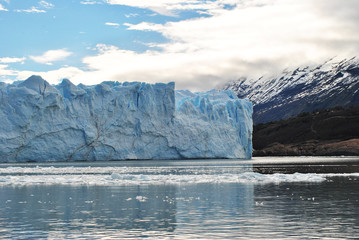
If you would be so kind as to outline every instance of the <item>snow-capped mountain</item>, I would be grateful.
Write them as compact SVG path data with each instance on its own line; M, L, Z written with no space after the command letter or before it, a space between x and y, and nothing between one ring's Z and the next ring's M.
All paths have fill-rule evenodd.
M280 76L272 77L262 77L258 79L253 79L241 78L235 81L227 83L223 88L232 90L237 94L239 98L249 98L252 102L254 106L254 111L253 120L255 124L284 119L295 116L303 112L307 112L340 106L359 105L359 59L353 58L348 60L346 59L339 62L332 59L320 65L313 67L298 68L292 71L286 69Z

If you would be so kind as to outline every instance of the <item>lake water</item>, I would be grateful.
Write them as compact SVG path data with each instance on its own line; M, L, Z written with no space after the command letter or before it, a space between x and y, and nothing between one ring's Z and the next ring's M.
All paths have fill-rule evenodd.
M251 161L223 160L143 161L60 163L0 164L0 239L198 239L343 239L359 238L359 174L357 158L256 158ZM312 169L325 169L324 163L332 168L319 174L313 173ZM289 174L281 165L291 170ZM341 169L345 169L345 173L338 173ZM264 174L259 172L268 172L273 174Z

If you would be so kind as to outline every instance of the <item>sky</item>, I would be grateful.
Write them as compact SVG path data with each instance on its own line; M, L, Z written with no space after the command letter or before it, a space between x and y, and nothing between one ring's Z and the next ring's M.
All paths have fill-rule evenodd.
M104 81L176 82L176 88L203 91L218 87L226 82L235 80L241 77L256 78L278 74L285 69L319 64L333 57L339 60L359 56L359 0L81 0L0 0L0 81L8 83L19 80L24 80L32 75L39 75L52 84L58 84L66 77L76 84L82 83L89 85L100 83Z

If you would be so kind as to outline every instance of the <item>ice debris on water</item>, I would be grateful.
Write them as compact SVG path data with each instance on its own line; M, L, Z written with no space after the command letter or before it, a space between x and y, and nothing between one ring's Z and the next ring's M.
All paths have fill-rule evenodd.
M263 174L252 172L234 172L223 174L219 174L208 169L204 169L198 174L193 174L194 169L190 169L185 172L177 174L168 174L165 168L161 169L144 167L128 167L124 169L121 167L93 167L89 169L88 167L58 167L54 168L44 167L38 169L31 167L17 168L16 172L12 167L7 168L0 168L0 186L15 185L23 186L24 185L35 185L42 184L46 185L55 184L69 185L104 186L128 186L168 184L171 185L180 185L185 188L186 185L208 183L218 184L229 183L254 184L278 184L290 182L312 182L316 183L323 182L334 176L336 177L357 176L359 173L354 173L350 175L342 174L302 174L298 173L292 174Z
M136 200L140 202L146 202L148 198L143 196L136 196Z
M240 100L230 91L222 91L212 90L208 92L196 93L174 89L175 83L150 84L135 82L104 82L95 86L75 85L65 79L59 85L53 86L39 76L32 76L26 80L10 84L0 83L0 162L53 161L144 159L220 158L237 158L246 159L251 158L252 148L252 103L246 99Z

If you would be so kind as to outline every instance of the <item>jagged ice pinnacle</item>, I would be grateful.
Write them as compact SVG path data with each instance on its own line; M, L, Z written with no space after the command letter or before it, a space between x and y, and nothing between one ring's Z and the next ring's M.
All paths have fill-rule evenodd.
M244 159L251 158L252 150L252 104L248 99L241 100L231 91L218 91L214 90L202 93L193 93L189 91L174 91L174 83L162 84L104 82L96 86L74 85L66 78L61 84L53 86L38 76L33 76L26 80L10 84L0 83L0 162L53 161L145 159L220 158L239 158Z

